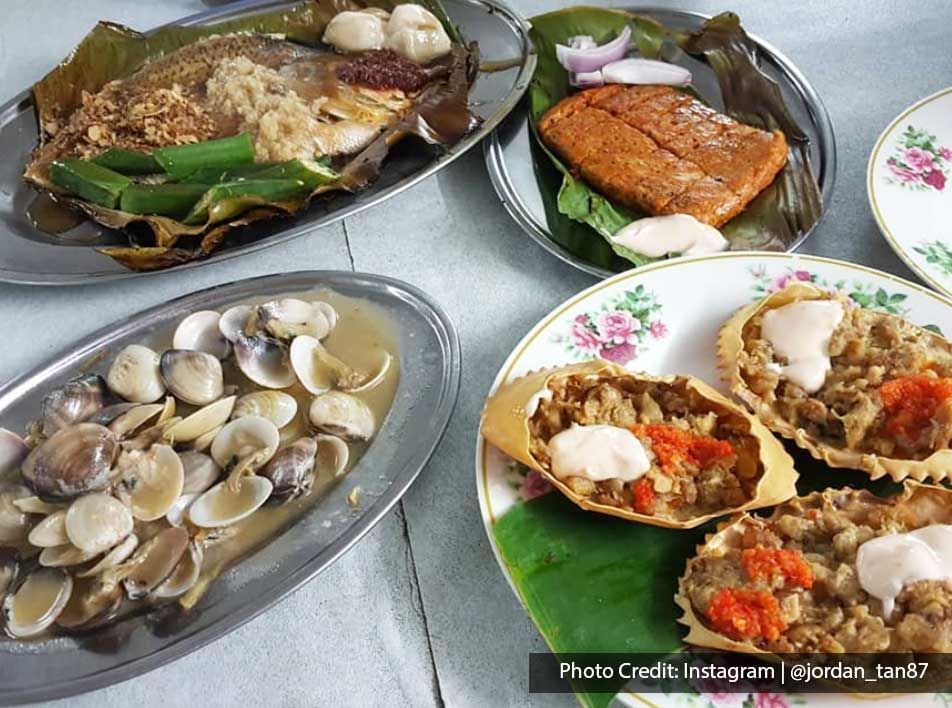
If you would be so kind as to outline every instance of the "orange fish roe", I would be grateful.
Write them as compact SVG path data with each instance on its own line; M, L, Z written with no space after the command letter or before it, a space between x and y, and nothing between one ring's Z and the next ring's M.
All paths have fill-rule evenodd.
M640 437L648 439L662 469L669 473L675 470L679 463L684 462L703 468L720 459L728 458L734 455L734 449L730 443L712 437L699 435L668 424L637 424L630 427L631 432Z
M889 380L880 386L880 397L887 415L885 430L892 435L902 435L908 438L916 438L932 419L939 404L952 396L952 378L935 378L923 375L911 375Z
M776 598L766 591L741 588L722 588L714 597L706 614L715 630L735 640L763 639L776 640L788 626L781 616L779 604Z
M648 514L652 513L654 505L655 497L654 490L652 484L648 479L643 477L632 484L633 502L634 510L639 513Z
M799 550L773 549L758 546L754 548L743 549L741 556L741 562L748 577L752 580L768 580L776 576L782 576L788 585L808 589L812 588L814 579L812 569Z

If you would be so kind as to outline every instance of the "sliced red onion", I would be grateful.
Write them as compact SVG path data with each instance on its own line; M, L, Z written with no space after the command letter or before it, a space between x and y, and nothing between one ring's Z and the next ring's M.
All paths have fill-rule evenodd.
M572 49L592 49L598 46L593 37L588 35L578 35L570 38L569 43L569 47Z
M692 77L690 71L677 65L665 62L640 58L629 58L607 64L602 68L601 72L604 83L641 84L659 84L677 86L685 86L691 83Z
M631 34L631 27L626 25L620 34L614 39L604 45L586 48L575 48L571 46L556 45L556 55L560 64L570 73L588 73L597 71L607 64L620 60L626 55L629 49Z
M599 87L605 84L601 70L592 72L574 73L569 73L569 81L570 85L582 89Z

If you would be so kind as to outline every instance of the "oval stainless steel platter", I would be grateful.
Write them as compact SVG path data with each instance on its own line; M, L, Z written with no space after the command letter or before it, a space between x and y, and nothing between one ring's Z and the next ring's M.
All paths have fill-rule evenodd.
M306 211L294 217L273 219L254 224L230 235L225 244L209 258L173 267L179 270L248 253L297 237L380 203L445 167L490 133L516 105L526 89L535 66L535 55L527 35L528 27L524 20L496 0L443 0L451 21L459 26L465 40L478 42L483 66L470 93L470 108L483 121L475 131L447 150L428 146L417 139L406 140L389 153L378 181L356 194L337 193L315 201ZM44 285L75 284L149 274L129 270L96 251L95 246L127 244L126 236L88 221L55 237L40 231L31 223L27 209L37 193L22 181L22 171L37 140L36 123L30 91L25 91L0 107L0 208L0 281ZM295 4L286 0L245 0L185 18L173 24L192 26L210 24Z
M532 154L532 140L525 100L519 106L484 143L484 155L493 185L505 209L525 232L543 248L570 265L601 278L608 277L623 269L611 269L586 260L555 240L547 223L546 212ZM761 69L778 84L790 112L810 141L810 156L821 191L824 208L828 208L831 202L836 170L836 148L831 120L815 89L790 60L766 41L751 35L757 47L757 60ZM694 12L656 7L626 6L622 9L652 17L669 28L697 31L709 16ZM699 62L690 61L695 83L703 96L718 98L713 103L717 109L720 93L712 70ZM810 235L815 228L817 224L789 246L788 252L795 251ZM593 231L592 238L601 238Z
M0 426L21 431L38 413L42 394L86 370L103 373L116 353L126 345L168 334L185 314L202 309L220 309L242 300L323 289L368 302L393 324L401 374L393 404L373 442L348 475L283 532L214 580L207 594L189 612L176 612L174 606L123 620L87 634L22 643L0 639L0 704L20 703L71 695L125 680L183 656L249 621L327 567L367 533L397 502L420 473L443 434L458 396L461 355L456 331L444 311L425 294L408 284L380 276L328 271L263 276L203 290L150 309L97 332L53 360L0 389ZM352 510L345 498L354 486L361 487L360 506Z

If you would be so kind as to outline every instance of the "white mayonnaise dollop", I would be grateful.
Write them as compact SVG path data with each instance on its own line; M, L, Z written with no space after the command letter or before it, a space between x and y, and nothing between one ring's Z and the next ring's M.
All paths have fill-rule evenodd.
M952 580L952 525L933 524L911 532L894 534L874 538L860 545L857 553L856 566L860 585L866 592L882 601L884 614L887 619L891 616L896 599L905 585L921 580Z
M787 359L787 364L779 367L780 374L799 386L808 393L814 393L821 388L830 369L829 344L833 333L842 320L844 313L841 303L831 300L811 300L792 303L766 312L762 324L762 334L771 344L776 354Z
M627 482L641 478L651 467L645 448L635 435L623 428L609 425L599 425L583 426L575 425L553 436L548 443L551 459L551 468L554 475L561 479L572 477L583 477L593 481L617 479Z
M674 214L639 219L622 228L611 237L613 242L644 256L656 258L675 253L683 255L698 255L726 250L728 243L718 229L706 224L687 214Z
M382 17L378 11L343 11L334 16L328 24L322 38L324 42L343 52L358 52L383 48L386 38L387 17Z
M451 40L440 22L434 14L419 5L411 4L401 4L394 8L386 28L386 47L417 63L426 63L449 52L451 48Z

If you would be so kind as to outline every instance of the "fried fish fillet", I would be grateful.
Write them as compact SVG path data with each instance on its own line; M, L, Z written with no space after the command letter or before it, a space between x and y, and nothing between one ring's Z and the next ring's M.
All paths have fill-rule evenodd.
M767 132L738 122L710 108L685 93L667 86L634 86L610 85L577 93L559 102L544 115L538 127L543 140L595 189L621 203L653 215L680 213L689 214L705 223L719 227L742 211L774 178L787 162L787 143L781 131Z

